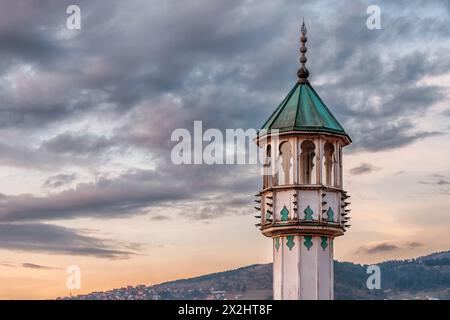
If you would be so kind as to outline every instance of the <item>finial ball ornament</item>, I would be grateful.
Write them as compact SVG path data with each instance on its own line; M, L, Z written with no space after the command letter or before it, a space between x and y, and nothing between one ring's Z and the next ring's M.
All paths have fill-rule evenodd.
M298 70L297 73L298 79L299 77L299 82L307 82L307 79L309 75L309 72L305 65L307 61L306 55L305 55L307 51L306 43L308 39L306 35L307 31L305 23L304 24L304 20L301 27L301 32L302 34L300 38L301 45L300 50L300 60L301 66Z
M307 68L303 66L298 70L297 74L299 79L307 79L309 75L309 72Z

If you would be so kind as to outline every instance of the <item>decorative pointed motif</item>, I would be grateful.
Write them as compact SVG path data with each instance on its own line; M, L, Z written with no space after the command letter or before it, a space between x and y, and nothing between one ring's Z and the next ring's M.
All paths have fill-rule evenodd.
M334 220L334 212L331 207L330 207L327 212L327 221L329 222L333 222Z
M295 244L294 241L294 236L292 235L290 235L286 237L287 241L287 243L286 244L290 251L291 249L292 251L292 247L293 248Z
M311 250L309 249L313 246L312 237L312 236L304 236L304 244L308 251L309 250Z
M313 216L314 212L310 207L309 204L306 209L304 211L305 216L304 217L305 220L313 220Z
M274 239L275 241L275 247L278 253L280 246L280 237L278 237Z
M327 242L328 238L323 236L321 238L321 246L325 252L326 247L327 249L328 244Z
M307 49L306 45L307 39L306 35L307 31L305 24L303 19L303 22L301 28L301 32L302 34L300 39L301 43L300 51L301 55L300 60L301 66L297 73L299 79L298 82L308 82L307 77L308 79L309 73L309 72L305 65L307 61L306 55Z
M281 217L281 221L287 221L289 217L289 212L285 205L280 213Z

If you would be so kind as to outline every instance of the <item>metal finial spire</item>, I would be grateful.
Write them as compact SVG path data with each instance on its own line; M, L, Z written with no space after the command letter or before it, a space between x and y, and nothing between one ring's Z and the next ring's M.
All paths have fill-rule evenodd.
M298 82L308 82L307 77L308 79L309 73L309 72L305 65L307 61L306 55L307 49L306 44L307 40L306 33L307 33L307 29L303 18L303 22L301 28L301 32L302 34L300 38L301 43L300 52L301 53L300 60L301 66L297 73L299 79Z

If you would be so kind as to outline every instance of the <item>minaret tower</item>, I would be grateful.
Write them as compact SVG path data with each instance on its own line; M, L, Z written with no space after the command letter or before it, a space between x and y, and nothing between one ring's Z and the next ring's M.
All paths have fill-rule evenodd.
M307 61L306 54L307 31L304 21L301 27L300 68L297 73L298 81L289 93L262 127L255 141L264 151L264 168L263 187L255 200L258 204L256 208L262 215L255 216L262 221L257 224L263 235L273 239L273 299L310 300L320 299L327 300L334 299L333 252L334 238L342 235L349 227L348 194L343 190L342 171L342 148L351 143L351 139L312 87L308 80L309 72L305 65Z

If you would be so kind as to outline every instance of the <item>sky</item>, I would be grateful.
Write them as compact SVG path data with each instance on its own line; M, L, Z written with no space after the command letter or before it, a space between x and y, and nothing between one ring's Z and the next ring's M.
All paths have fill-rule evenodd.
M354 141L344 152L344 186L352 197L352 228L335 242L335 259L360 263L374 263L390 259L408 258L450 249L450 94L450 2L445 0L349 1L242 0L218 1L132 0L126 1L0 0L0 299L46 299L136 284L151 284L271 261L271 240L262 236L254 224L253 195L261 188L262 180L255 165L174 165L169 156L174 146L170 135L177 127L192 130L195 119L203 122L203 128L259 128L294 85L298 68L300 24L303 16L308 28L308 64L310 82ZM81 30L68 30L66 8L73 3L81 8ZM68 290L66 267L77 264L81 271L81 290ZM381 29L367 29L367 6L374 4L381 8Z

